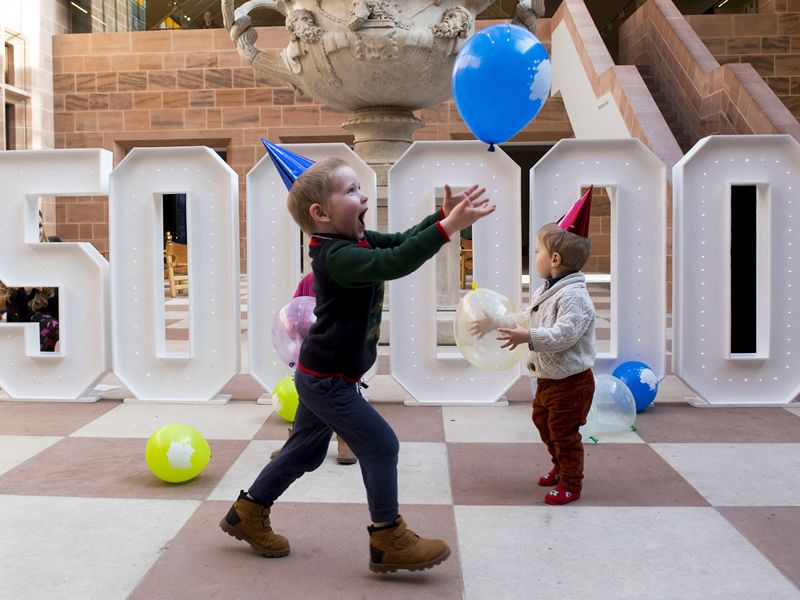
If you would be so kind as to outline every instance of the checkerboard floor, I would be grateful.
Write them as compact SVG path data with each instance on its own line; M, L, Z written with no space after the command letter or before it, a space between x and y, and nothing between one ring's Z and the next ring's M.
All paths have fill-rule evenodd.
M237 399L224 406L135 405L111 399L92 404L0 402L0 598L246 598L255 594L268 598L465 598L469 599L560 598L800 598L800 408L728 409L693 408L681 401L678 382L656 404L638 417L638 431L609 437L586 448L585 493L579 502L562 508L545 506L535 477L548 470L548 457L530 422L528 402L513 402L506 408L434 408L379 402L374 405L394 427L401 441L399 472L402 513L417 531L449 540L455 552L445 564L425 573L376 576L367 572L368 516L359 467L336 465L334 442L321 469L297 481L273 509L274 526L290 538L293 553L282 559L263 559L219 530L217 524L240 488L246 488L285 436L287 427L268 406ZM200 429L210 441L214 457L206 470L192 482L174 486L156 480L144 465L144 447L149 433L167 422L182 422ZM238 398L259 395L256 383L241 375L226 390Z
M118 599L202 598L361 599L391 598L494 600L542 598L800 599L800 404L781 408L693 408L684 401L691 392L671 375L662 382L656 404L638 416L637 431L608 436L586 447L586 480L581 501L564 507L545 506L536 478L550 468L547 453L531 423L528 380L521 380L508 391L508 407L484 408L403 406L408 397L386 374L388 363L384 354L367 394L398 434L401 443L399 473L401 511L412 528L425 535L446 538L454 552L446 563L426 572L377 576L368 572L368 512L359 467L335 464L335 442L321 468L296 482L273 509L273 526L289 538L293 549L286 559L264 559L221 531L217 524L241 488L247 488L275 448L285 440L287 425L267 405L254 402L263 392L247 374L236 376L223 391L235 399L225 406L150 405L124 402L124 387L111 391L103 401L87 404L0 402L0 598ZM197 427L211 443L213 458L197 479L181 485L165 484L151 475L144 462L145 443L152 430L174 421ZM171 341L180 345L182 337L167 333ZM182 299L169 304L179 314Z

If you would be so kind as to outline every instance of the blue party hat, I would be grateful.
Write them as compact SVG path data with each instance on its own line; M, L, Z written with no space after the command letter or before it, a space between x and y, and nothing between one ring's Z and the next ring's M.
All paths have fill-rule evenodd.
M314 164L314 161L281 148L265 139L260 138L285 184L287 189L290 189L299 176L309 167Z

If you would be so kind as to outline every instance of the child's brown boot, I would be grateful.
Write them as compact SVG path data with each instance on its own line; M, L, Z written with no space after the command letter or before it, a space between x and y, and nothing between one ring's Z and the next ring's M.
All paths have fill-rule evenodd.
M282 557L289 554L290 548L288 541L284 536L274 533L270 524L270 508L258 504L247 498L247 492L241 491L239 496L232 506L227 514L220 522L221 529L238 540L246 541L260 555L271 558Z
M378 573L394 572L399 569L414 571L427 569L439 564L448 558L450 550L446 542L439 539L428 539L422 538L409 529L401 516L398 516L392 524L380 527L367 527L370 534L370 571Z
M280 452L282 450L283 446L281 446L271 452L270 457L271 460L275 458ZM292 428L288 428L288 434L287 439L290 438L293 432Z
M338 449L337 450L337 464L348 465L357 464L357 458L347 444L342 438L337 436Z

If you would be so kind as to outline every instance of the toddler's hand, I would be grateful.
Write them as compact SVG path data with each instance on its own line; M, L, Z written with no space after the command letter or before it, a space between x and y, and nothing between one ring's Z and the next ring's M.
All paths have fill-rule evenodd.
M497 325L494 319L483 311L481 311L481 315L478 319L470 321L469 326L469 333L473 336L475 336L479 339L483 338L487 333L497 328Z
M521 344L526 344L530 343L530 331L527 329L517 324L512 328L498 328L498 332L502 334L495 338L499 341L504 342L501 348L507 348L511 351Z

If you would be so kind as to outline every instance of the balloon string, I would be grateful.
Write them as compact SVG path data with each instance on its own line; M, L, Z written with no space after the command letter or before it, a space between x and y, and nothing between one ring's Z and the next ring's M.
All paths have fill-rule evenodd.
M493 143L490 143L489 146L488 151L491 152L495 152L495 147Z

